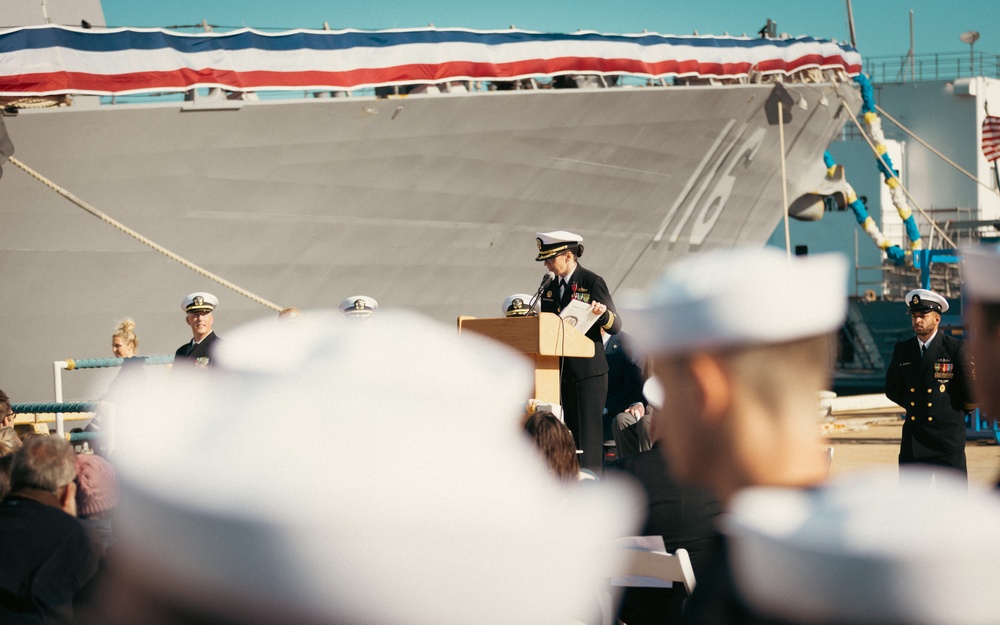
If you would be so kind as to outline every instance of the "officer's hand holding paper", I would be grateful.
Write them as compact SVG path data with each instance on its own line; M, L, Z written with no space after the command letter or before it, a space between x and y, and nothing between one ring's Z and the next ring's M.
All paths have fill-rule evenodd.
M600 313L594 312L599 306L603 306L596 303L592 304L580 300L572 299L563 309L559 316L568 324L574 327L582 333L586 334L598 318L603 314L603 309Z

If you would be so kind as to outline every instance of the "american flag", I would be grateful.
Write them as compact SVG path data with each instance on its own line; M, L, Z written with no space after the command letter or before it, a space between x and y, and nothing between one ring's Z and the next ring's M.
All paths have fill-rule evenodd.
M982 149L987 161L992 162L1000 159L1000 117L992 116L986 116L983 123L982 130Z

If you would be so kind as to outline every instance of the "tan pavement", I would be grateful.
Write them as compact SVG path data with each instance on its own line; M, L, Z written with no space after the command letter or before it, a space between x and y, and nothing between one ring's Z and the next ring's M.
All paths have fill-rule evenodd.
M858 418L840 419L823 427L834 450L831 477L867 467L880 466L897 467L897 461L902 421L895 417ZM970 481L994 486L1000 476L1000 446L993 437L988 439L966 441L966 451Z

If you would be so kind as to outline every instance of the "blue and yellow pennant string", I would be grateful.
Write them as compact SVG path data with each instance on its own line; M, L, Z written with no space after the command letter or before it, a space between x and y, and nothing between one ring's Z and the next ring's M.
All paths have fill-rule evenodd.
M847 183L845 201L852 210L858 223L872 239L875 244L886 253L888 259L897 265L903 265L906 259L906 254L901 247L892 243L882 234L874 220L870 215L864 203L856 194L851 186ZM827 178L834 178L837 165L828 151L824 154L824 162L827 168Z
M885 184L889 187L892 201L904 223L911 250L919 250L923 247L920 233L898 178L898 173L893 167L891 159L888 154L880 119L877 113L873 89L868 77L862 73L853 78L860 88L862 99L862 111L866 127L879 155L877 162L878 166L884 177Z

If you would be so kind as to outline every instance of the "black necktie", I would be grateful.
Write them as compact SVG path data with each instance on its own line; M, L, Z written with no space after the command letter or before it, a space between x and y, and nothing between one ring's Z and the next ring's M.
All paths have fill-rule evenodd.
M567 287L567 283L565 279L560 279L560 302L564 299Z
M920 347L920 355L921 359L923 359L926 349L926 344L921 344Z

